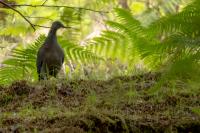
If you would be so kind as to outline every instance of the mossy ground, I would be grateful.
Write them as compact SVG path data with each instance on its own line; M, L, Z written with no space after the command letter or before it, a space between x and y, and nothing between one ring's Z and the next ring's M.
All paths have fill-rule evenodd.
M177 86L176 92L167 84L156 93L152 94L150 88L157 83L160 76L160 74L155 74L149 73L143 75L128 77L119 77L106 81L85 80L69 81L48 81L40 83L31 84L24 81L18 81L7 87L0 87L0 132L61 132L78 133L91 132L104 133L111 132L115 133L126 132L186 132L200 132L200 88L193 92L183 85Z

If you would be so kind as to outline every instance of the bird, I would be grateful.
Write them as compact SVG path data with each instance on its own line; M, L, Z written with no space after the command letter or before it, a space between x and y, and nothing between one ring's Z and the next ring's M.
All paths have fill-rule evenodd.
M47 36L43 44L39 49L37 55L36 63L38 76L39 81L42 80L48 80L50 75L56 77L61 68L64 61L64 51L58 43L56 34L57 30L61 28L65 28L65 26L59 21L54 21L52 24Z

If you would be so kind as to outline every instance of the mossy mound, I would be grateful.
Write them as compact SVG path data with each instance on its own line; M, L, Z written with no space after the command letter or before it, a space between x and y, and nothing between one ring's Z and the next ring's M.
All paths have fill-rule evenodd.
M44 132L67 132L73 133L95 132L104 133L111 132L115 133L120 132L177 132L200 132L200 90L194 93L190 92L187 88L183 88L175 93L171 93L169 86L165 85L160 92L155 95L149 94L150 90L159 80L160 74L155 74L149 73L143 75L128 77L120 77L114 78L108 81L76 80L78 81L55 81L32 84L28 83L25 81L18 81L7 87L0 87L0 132L35 132L39 131Z

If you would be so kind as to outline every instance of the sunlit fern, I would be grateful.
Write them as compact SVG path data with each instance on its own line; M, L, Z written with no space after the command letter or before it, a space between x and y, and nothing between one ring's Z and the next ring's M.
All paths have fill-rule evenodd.
M5 66L1 68L0 69L0 84L4 84L9 83L15 80L24 79L31 81L37 80L36 65L36 60L37 52L40 46L43 44L45 37L46 36L42 35L32 44L28 45L28 47L26 48L18 48L12 51L12 53L9 58L5 60L2 64ZM86 63L90 62L91 63L97 61L102 60L102 58L98 57L94 54L88 50L84 49L84 47L79 46L69 42L61 37L59 37L59 41L63 48L65 52L66 57L65 60L71 60L76 63Z
M200 27L199 23L200 17L200 5L198 0L197 0L185 7L181 12L174 14L167 15L156 21L147 27L142 26L142 24L136 19L133 16L129 11L122 9L115 9L115 11L117 18L115 21L108 21L107 24L109 26L109 30L102 32L101 37L96 37L91 41L87 47L96 53L104 56L108 58L117 58L121 59L123 57L130 62L139 60L138 59L143 60L145 64L143 65L148 65L149 68L168 66L174 67L178 65L172 65L178 62L187 61L187 63L190 61L192 65L197 59L199 62L199 45L200 45L199 41ZM125 53L127 56L120 54L118 53ZM178 67L182 67L181 65Z

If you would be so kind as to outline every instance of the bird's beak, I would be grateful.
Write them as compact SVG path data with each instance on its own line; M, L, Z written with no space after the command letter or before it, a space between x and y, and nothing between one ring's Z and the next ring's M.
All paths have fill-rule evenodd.
M62 25L62 28L67 29L79 30L79 29L68 26L66 26Z
M66 28L63 24L62 27L62 28Z

